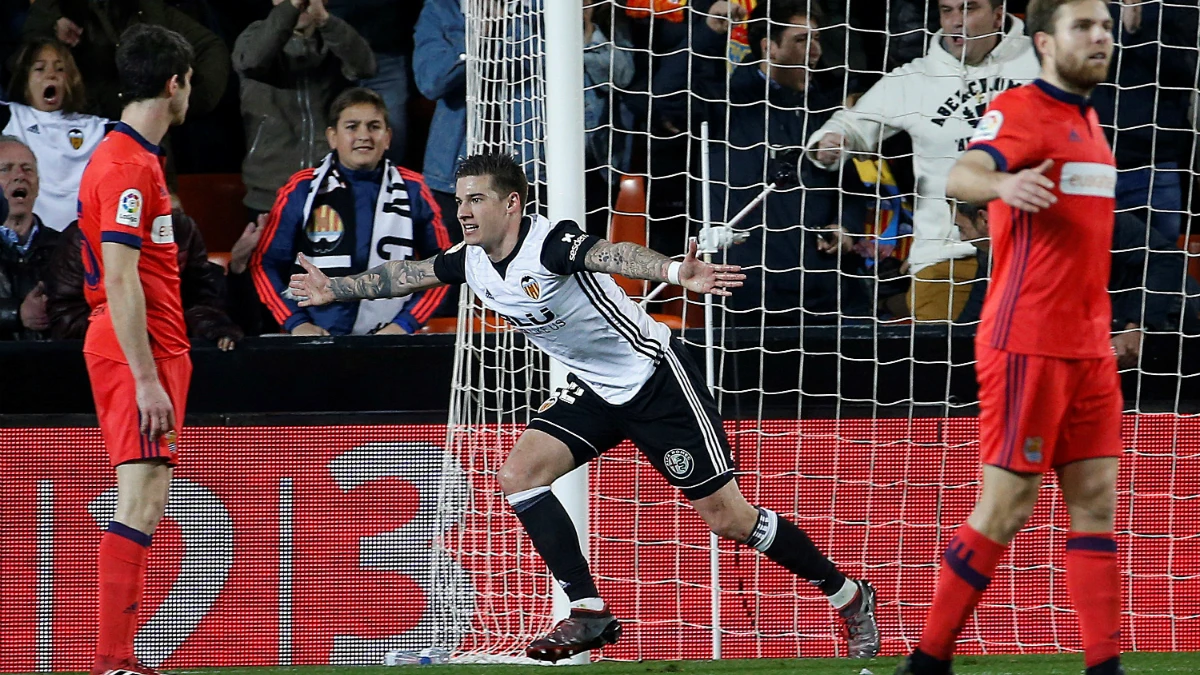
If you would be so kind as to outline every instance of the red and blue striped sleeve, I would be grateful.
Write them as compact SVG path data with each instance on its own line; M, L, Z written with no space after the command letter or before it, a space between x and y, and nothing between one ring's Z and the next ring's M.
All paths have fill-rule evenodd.
M117 243L141 250L145 233L150 229L153 219L148 204L158 198L155 176L150 168L139 164L130 163L126 164L115 164L98 185L100 236L101 243Z
M439 207L421 174L403 168L399 170L408 190L413 226L415 257L423 260L433 257L450 246L450 238ZM416 292L393 321L409 333L414 333L426 324L445 299L448 292L447 285Z
M300 323L312 322L310 315L294 301L284 296L296 257L294 244L296 233L304 226L303 210L313 173L313 169L306 169L292 176L288 183L278 191L264 231L249 264L255 288L261 300L284 330L289 331Z

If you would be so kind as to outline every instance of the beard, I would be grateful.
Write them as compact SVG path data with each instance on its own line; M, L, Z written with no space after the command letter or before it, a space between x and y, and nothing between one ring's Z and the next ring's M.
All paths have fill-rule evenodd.
M1055 67L1060 78L1066 83L1076 88L1089 91L1107 79L1111 58L1102 65L1085 57L1081 58L1069 56L1055 60Z

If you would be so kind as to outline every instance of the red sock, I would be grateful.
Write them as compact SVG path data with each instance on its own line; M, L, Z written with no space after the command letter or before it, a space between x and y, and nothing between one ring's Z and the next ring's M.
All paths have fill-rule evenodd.
M96 650L97 661L102 657L115 660L132 659L134 638L137 630L137 612L142 597L150 536L116 521L111 521L107 532L103 535L99 549L98 564L99 590L99 629Z
M949 660L953 654L957 637L978 603L1007 547L985 537L965 523L959 528L946 549L933 600L919 645L921 651L939 660Z
M1079 533L1071 532L1066 545L1066 566L1068 590L1077 614L1083 646L1086 666L1090 668L1120 655L1120 582L1116 543L1111 533Z

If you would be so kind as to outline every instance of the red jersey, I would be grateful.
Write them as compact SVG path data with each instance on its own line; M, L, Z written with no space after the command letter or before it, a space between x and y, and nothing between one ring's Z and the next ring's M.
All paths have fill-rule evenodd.
M1116 176L1115 160L1094 111L1085 98L1061 90L1040 79L1031 84L1008 90L995 98L980 122L968 150L984 150L995 159L998 171L1015 173L1053 159L1054 164L1044 175L1055 183L1056 204L1035 214L1017 210L996 198L988 209L993 269L976 339L979 344L1009 352L1073 359L1110 357L1111 302L1107 290L1110 275Z
M155 359L164 359L187 353L190 347L182 310L177 246L174 240L170 200L157 148L128 125L121 123L99 144L82 175L79 196L79 224L83 238L82 252L85 275L85 297L93 310L85 340L84 352L124 363L126 358L117 340L107 305L101 249L102 242L113 242L141 249L138 272L145 296L146 319L151 349Z

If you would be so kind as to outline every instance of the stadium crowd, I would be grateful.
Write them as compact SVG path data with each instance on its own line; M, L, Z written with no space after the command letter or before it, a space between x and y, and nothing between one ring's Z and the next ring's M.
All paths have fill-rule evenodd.
M189 118L161 146L176 207L173 213L189 336L231 350L243 336L282 332L298 335L416 333L437 315L454 315L455 296L441 288L402 300L320 308L300 308L285 292L298 253L304 253L331 275L356 273L394 257L425 258L461 240L453 194L455 163L467 153L467 25L463 0L14 0L0 8L0 221L0 340L80 339L88 320L76 209L80 177L91 153L121 114L114 56L123 31L136 23L160 24L181 34L196 52ZM715 145L711 162L714 220L727 222L772 183L776 188L736 226L750 237L728 253L750 276L724 315L734 325L788 325L887 320L975 323L988 274L987 213L946 199L945 180L993 95L1033 79L1039 68L1020 16L1023 4L994 0L584 0L583 23L588 231L605 237L624 175L642 176L651 247L676 254L699 226L699 124L707 122ZM1135 363L1138 330L1198 332L1200 289L1187 272L1195 168L1198 11L1194 3L1111 2L1117 50L1110 81L1092 97L1117 159L1119 221L1113 244L1114 347ZM522 56L542 0L476 3L483 11L516 13L483 18L480 38L511 59L513 151L523 160L537 159L540 107L531 84L538 66ZM230 174L241 174L234 194L214 187ZM545 180L527 160L531 181Z

